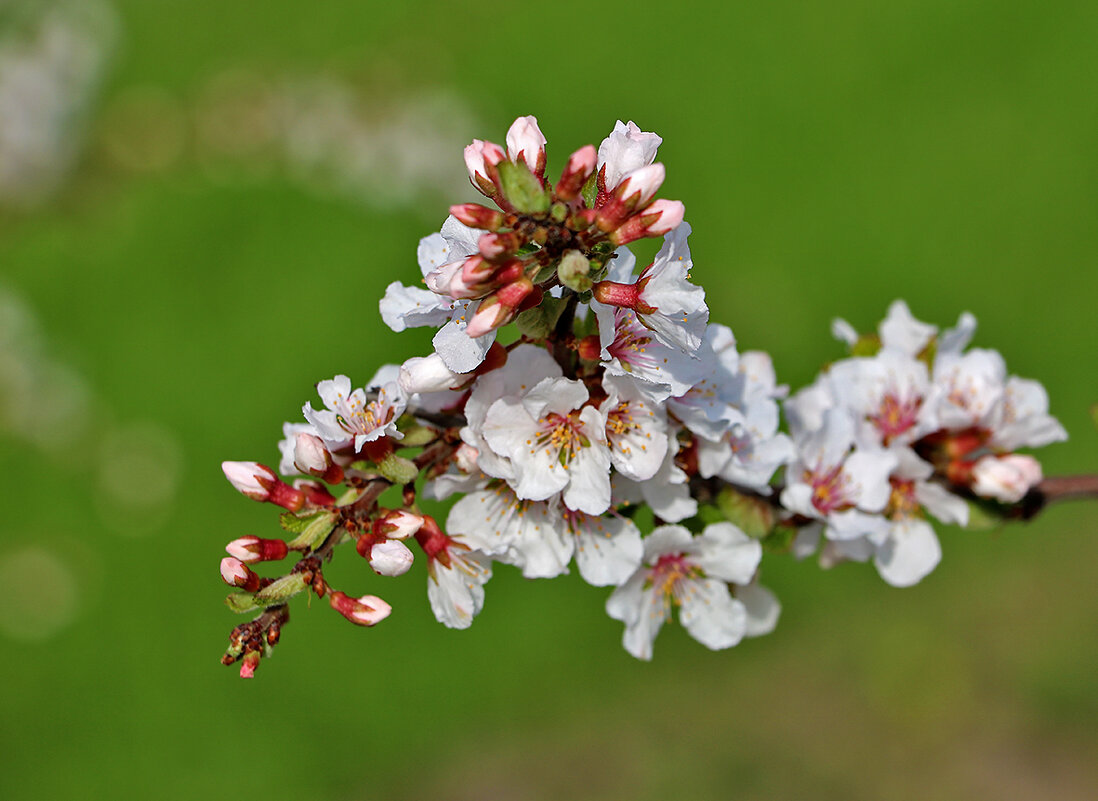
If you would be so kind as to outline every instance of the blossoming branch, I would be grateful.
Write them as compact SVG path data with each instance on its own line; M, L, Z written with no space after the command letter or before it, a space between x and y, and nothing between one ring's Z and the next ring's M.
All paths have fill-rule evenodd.
M427 562L429 606L443 625L465 629L481 610L494 562L515 566L528 578L553 578L574 567L592 585L611 588L605 611L624 624L624 647L637 658L650 659L659 628L673 616L703 645L717 650L774 629L781 606L759 580L763 552L817 558L824 567L846 560L871 562L887 584L913 586L937 566L942 552L931 520L964 525L974 516L1027 517L1058 496L1095 495L1094 483L1043 484L1039 461L1018 451L1066 439L1040 383L1010 375L997 351L968 348L977 324L967 312L946 332L914 318L903 301L894 302L876 334L862 335L841 319L832 328L851 354L827 367L812 385L789 396L766 353L740 350L730 328L710 321L704 290L690 281L692 263L682 202L656 198L666 171L655 159L661 137L620 121L601 144L574 151L555 184L546 176L546 142L533 116L513 123L503 146L475 139L464 151L470 180L491 204L456 204L439 231L420 240L417 256L425 288L393 282L380 302L381 317L393 329L436 327L432 353L382 368L359 388L344 374L319 382L299 421L284 423L278 471L257 462L224 462L224 475L244 496L280 507L281 538L243 537L230 542L220 568L231 610L260 615L234 629L223 661L249 677L279 639L294 594L314 593L356 626L375 626L390 614L382 579L407 573L418 553ZM361 582L371 594L336 590L324 579L324 566L346 542L368 563ZM653 262L639 269L628 243L651 236L664 242ZM297 561L279 577L262 577L255 569L292 556ZM454 500L443 525L429 510Z

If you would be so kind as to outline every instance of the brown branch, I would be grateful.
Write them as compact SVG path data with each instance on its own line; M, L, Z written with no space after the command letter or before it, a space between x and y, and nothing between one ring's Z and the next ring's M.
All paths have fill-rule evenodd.
M1028 520L1033 518L1049 505L1058 501L1085 499L1098 499L1098 474L1084 474L1072 476L1057 476L1044 479L1023 498L1014 508L1010 516L1019 519Z

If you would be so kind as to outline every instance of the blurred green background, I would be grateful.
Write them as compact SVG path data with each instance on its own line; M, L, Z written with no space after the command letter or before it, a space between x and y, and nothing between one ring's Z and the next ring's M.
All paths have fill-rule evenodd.
M448 203L469 199L460 150L474 136L500 141L514 116L535 113L548 138L551 173L575 147L600 141L620 117L664 136L665 196L684 200L693 227L694 278L705 286L714 319L732 325L742 347L770 350L782 380L799 387L840 350L827 331L837 314L868 330L898 296L920 317L947 326L966 308L981 320L976 345L1000 348L1013 372L1043 381L1072 440L1041 453L1047 475L1098 469L1098 434L1087 410L1098 398L1098 7L1090 0L1048 3L963 0L655 4L452 2L133 0L32 4L8 2L0 5L0 463L5 479L0 551L0 798L561 799L1008 799L1098 797L1098 504L1055 507L1035 522L988 533L942 528L944 563L915 589L892 590L865 564L831 570L768 556L763 579L785 603L775 634L712 654L670 626L648 665L620 649L621 625L603 614L605 592L570 578L533 583L499 567L473 629L453 633L433 621L421 564L402 582L373 577L359 559L336 559L328 576L338 587L385 595L395 611L377 630L357 630L319 604L296 603L278 651L249 683L217 663L233 624L216 571L224 543L245 533L273 537L274 512L236 496L217 467L224 458L276 462L281 421L296 420L316 381L342 371L363 382L380 363L424 353L431 332L390 333L375 311L387 282L416 279L415 243L441 223Z

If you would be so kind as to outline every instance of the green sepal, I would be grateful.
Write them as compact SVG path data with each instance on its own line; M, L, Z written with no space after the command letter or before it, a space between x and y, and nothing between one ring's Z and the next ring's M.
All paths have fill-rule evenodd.
M727 486L720 490L716 500L718 508L728 521L734 524L750 537L761 540L773 530L775 523L774 507L765 499L741 493Z
M420 471L411 460L398 456L394 452L377 464L377 471L384 478L396 485L403 485L415 481Z
M328 511L319 511L301 518L290 513L283 513L280 517L280 523L285 530L298 536L286 545L292 550L302 550L310 547L327 536L335 526L338 514Z
M241 592L235 592L228 595L225 600L225 604L235 613L242 614L261 607L252 594Z
M564 308L563 299L559 299L546 295L541 304L519 314L515 321L519 331L530 339L538 340L547 338L552 332L560 315Z
M584 201L588 208L594 208L597 195L597 177L598 173L596 170L590 177L581 189L581 194Z
M545 213L549 210L551 199L549 193L543 188L538 180L530 171L524 163L520 164L505 160L497 165L502 191L506 199L517 212L531 214Z

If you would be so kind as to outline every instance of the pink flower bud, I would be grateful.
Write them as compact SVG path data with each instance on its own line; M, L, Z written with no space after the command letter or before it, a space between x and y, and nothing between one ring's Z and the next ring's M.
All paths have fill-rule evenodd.
M254 592L258 590L260 585L261 578L239 559L232 557L226 557L221 560L220 571L223 581L230 586L241 588L248 592Z
M505 215L497 210L490 209L482 205L474 203L457 204L450 207L450 214L467 226L481 229L492 230L504 227Z
M654 163L632 171L617 188L614 193L633 208L640 208L645 206L654 196L665 179L665 167L660 163Z
M391 606L383 600L374 595L366 595L356 600L337 590L329 596L330 606L354 624L364 626L372 626L384 619L391 613Z
M494 261L498 261L515 253L524 243L524 238L516 232L506 232L504 233L485 233L478 239L478 250L484 258Z
M449 296L451 280L460 273L466 260L462 259L441 265L428 272L424 277L424 282L431 291L443 296Z
M404 510L392 510L376 520L374 526L374 531L377 536L390 539L401 540L413 535L422 527L424 520L423 516Z
M539 177L544 170L546 157L544 146L547 140L538 127L536 118L532 116L518 117L511 126L506 136L508 154L512 161L518 162L520 158L524 160L530 172Z
M524 277L501 288L482 300L469 322L465 332L471 337L478 337L509 323L518 313L522 304L533 292L535 288L532 282Z
M232 556L244 563L254 563L264 561L278 561L286 557L288 550L286 543L278 539L264 539L253 536L246 536L230 542L226 547L226 551Z
M397 540L385 540L374 545L370 551L369 562L373 570L380 575L387 576L398 576L407 572L410 568L414 559L412 552L401 542Z
M558 198L566 202L574 199L579 196L582 189L593 173L597 162L597 152L593 145L588 145L572 154L557 184L555 192Z
M458 469L465 473L472 473L478 469L477 460L478 450L474 447L464 443L454 452L454 462Z
M679 201L658 199L646 207L643 211L628 218L608 236L612 244L619 246L646 237L662 236L675 228L682 223L685 211L684 205Z
M1015 503L1021 500L1031 488L1038 484L1043 478L1040 463L1031 456L1012 454L1000 457L986 456L978 460L972 468L972 490L978 495L992 498L1007 503Z
M494 197L498 192L492 177L495 173L494 167L507 156L497 144L475 139L464 150L464 157L472 185L488 197Z
M312 434L302 432L297 435L295 442L294 465L304 473L320 476L324 474L332 464L332 456L320 438Z
M253 678L256 670L260 662L260 653L257 651L250 651L246 653L241 661L240 672L240 678L247 679Z
M455 373L447 368L441 357L436 352L424 357L413 357L405 361L400 369L398 383L402 390L409 395L421 393L439 392L456 388L467 382L471 377Z
M270 498L271 488L279 481L276 475L271 469L255 462L235 461L223 461L222 466L224 474L237 491L256 501L266 501Z

